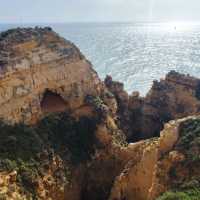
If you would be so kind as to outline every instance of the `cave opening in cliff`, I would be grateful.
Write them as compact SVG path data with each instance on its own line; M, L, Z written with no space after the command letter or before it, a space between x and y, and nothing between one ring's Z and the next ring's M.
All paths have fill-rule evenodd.
M42 112L46 113L50 113L63 112L67 110L67 104L63 98L58 94L51 91L47 89L44 94L41 103L40 102Z

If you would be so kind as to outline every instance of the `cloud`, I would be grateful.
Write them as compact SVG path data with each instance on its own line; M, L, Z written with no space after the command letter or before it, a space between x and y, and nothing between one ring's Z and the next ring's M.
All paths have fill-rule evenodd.
M0 21L9 22L21 22L19 21L28 22L47 22L54 21L52 22L77 21L149 21L154 20L158 21L167 20L200 20L200 0L55 0L0 0Z

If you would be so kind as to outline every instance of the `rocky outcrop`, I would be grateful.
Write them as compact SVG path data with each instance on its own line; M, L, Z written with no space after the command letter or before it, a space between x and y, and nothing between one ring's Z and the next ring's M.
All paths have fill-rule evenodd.
M2 199L15 200L19 199L24 200L34 199L34 198L43 200L50 199L55 199L60 200L65 199L65 187L69 184L65 174L66 172L65 166L63 164L63 160L57 155L54 157L52 157L52 161L50 163L48 158L46 158L42 161L45 163L45 166L40 165L40 170L43 170L43 175L39 176L31 177L33 175L29 171L25 169L17 169L12 171L6 170L0 173L0 198ZM18 180L22 177L23 183ZM29 170L32 166L26 166ZM23 175L22 173L20 170L24 170Z
M84 105L84 99L85 95L99 95L101 88L101 83L96 73L92 68L92 66L84 57L80 52L77 47L70 42L60 37L49 28L23 28L19 28L1 33L0 38L0 118L10 122L19 122L34 123L45 115L45 113L52 110L57 111L66 110L69 112L75 112ZM55 97L57 95L57 102L55 105Z
M142 137L146 138L159 135L160 130L162 130L164 124L170 120L177 119L200 113L200 101L198 95L199 86L200 80L189 76L182 75L172 71L167 75L165 79L159 82L155 81L150 91L144 99L143 104L141 108L141 115L136 117L140 117L136 121L140 120L141 126L138 131L140 132Z
M131 123L130 120L130 114L128 106L129 101L129 97L128 93L124 90L124 86L123 83L113 81L111 76L107 76L104 81L106 87L114 96L116 100L117 104L117 109L116 111L117 119L116 121L121 129L126 133L127 137L131 136L132 134L130 131L130 129L129 124Z
M181 118L200 113L200 99L199 97L200 79L192 77L188 75L185 75L172 71L171 72L167 74L165 79L159 81L154 81L153 85L151 89L145 97L140 97L138 92L133 92L129 97L124 90L122 84L115 82L110 78L105 78L105 83L110 91L115 95L118 103L118 110L119 120L121 123L124 131L127 134L129 141L133 141L158 136L164 125L168 121Z
M192 183L196 183L195 187L199 188L199 169L200 161L199 157L200 149L199 144L198 146L200 121L199 117L190 117L183 119L169 122L161 133L161 137L157 139L153 139L140 142L133 145L130 144L127 148L133 151L134 154L137 155L137 159L129 161L120 175L116 179L109 200L120 200L124 199L129 200L154 200L164 192L171 190L183 189L187 185L193 189L194 185L188 185Z

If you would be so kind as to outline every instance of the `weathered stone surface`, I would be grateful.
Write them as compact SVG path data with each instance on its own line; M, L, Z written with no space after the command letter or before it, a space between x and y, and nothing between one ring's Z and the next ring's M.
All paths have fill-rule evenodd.
M40 104L44 95L46 90L59 94L66 103L66 110L73 112L84 104L84 97L89 94L96 95L100 92L101 86L100 81L96 73L92 68L91 64L87 61L77 48L71 43L60 37L49 28L20 28L1 33L0 38L0 56L1 60L0 67L0 118L10 122L18 122L23 121L29 123L33 123L43 116L44 116Z
M130 120L130 113L128 107L129 100L129 96L127 92L124 90L124 86L123 83L113 81L111 76L107 76L104 81L105 85L108 89L114 96L116 100L117 104L116 108L117 108L116 112L118 120L117 121L120 128L126 133L127 137L130 137L128 136L131 135L129 124L130 124L129 118Z
M170 121L165 127L161 133L160 138L142 141L134 144L131 144L126 148L135 155L125 166L121 173L116 179L110 195L110 200L119 200L123 199L130 200L154 200L164 192L171 189L177 189L186 183L195 179L198 183L199 177L199 169L200 162L199 158L194 156L200 154L200 148L198 144L199 137L197 131L195 135L191 137L191 132L186 131L184 136L183 134L184 128L195 131L199 130L200 122L199 117L189 117L174 121ZM186 134L191 141L189 146L185 138ZM196 126L187 125L192 122ZM187 148L181 143L184 141ZM193 151L195 155L191 155ZM196 152L193 150L196 149Z
M67 183L65 176L65 169L63 161L59 156L55 154L50 162L48 157L49 155L48 153L45 157L43 154L43 166L41 164L40 168L42 169L43 168L43 176L35 178L32 186L29 182L29 184L30 190L25 189L19 184L18 175L16 171L9 172L9 171L0 172L0 196L2 199L15 200L19 199L22 200L28 200L32 199L32 197L29 192L35 187L35 194L37 194L37 198L43 200L49 199L64 200L65 198L65 188L67 184L66 181ZM26 174L27 177L30 174Z
M177 119L185 117L196 114L199 114L200 110L200 101L198 97L199 79L191 77L187 75L183 75L173 71L166 75L165 79L159 82L155 81L151 89L145 98L140 109L141 109L141 114L134 117L138 120L141 121L141 125L137 131L141 134L142 138L146 138L154 136L158 136L160 131L163 127L164 123L168 122L170 120Z
M140 97L138 92L133 92L129 97L123 88L123 84L113 81L111 77L107 77L105 80L105 84L110 91L115 95L118 105L117 113L122 128L128 137L129 141L133 141L137 140L150 138L155 136L159 136L160 132L163 128L164 123L174 119L177 119L196 114L200 114L200 79L192 77L188 75L184 75L173 71L167 74L165 79L159 81L154 81L153 85L151 89L148 94L144 97Z

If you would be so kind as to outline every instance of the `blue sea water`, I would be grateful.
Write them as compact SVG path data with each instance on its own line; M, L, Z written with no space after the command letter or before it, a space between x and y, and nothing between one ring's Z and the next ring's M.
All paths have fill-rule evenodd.
M95 69L103 80L107 74L111 75L116 80L123 82L127 91L130 93L137 90L143 95L145 95L151 86L154 79L158 80L166 75L171 70L175 70L182 73L188 73L197 77L200 77L200 25L182 24L144 23L71 23L67 24L45 24L50 26L62 36L76 44L87 58L93 63ZM0 24L0 32L9 28L17 27L22 25L13 25ZM31 24L22 26L33 26L35 24L30 25Z

